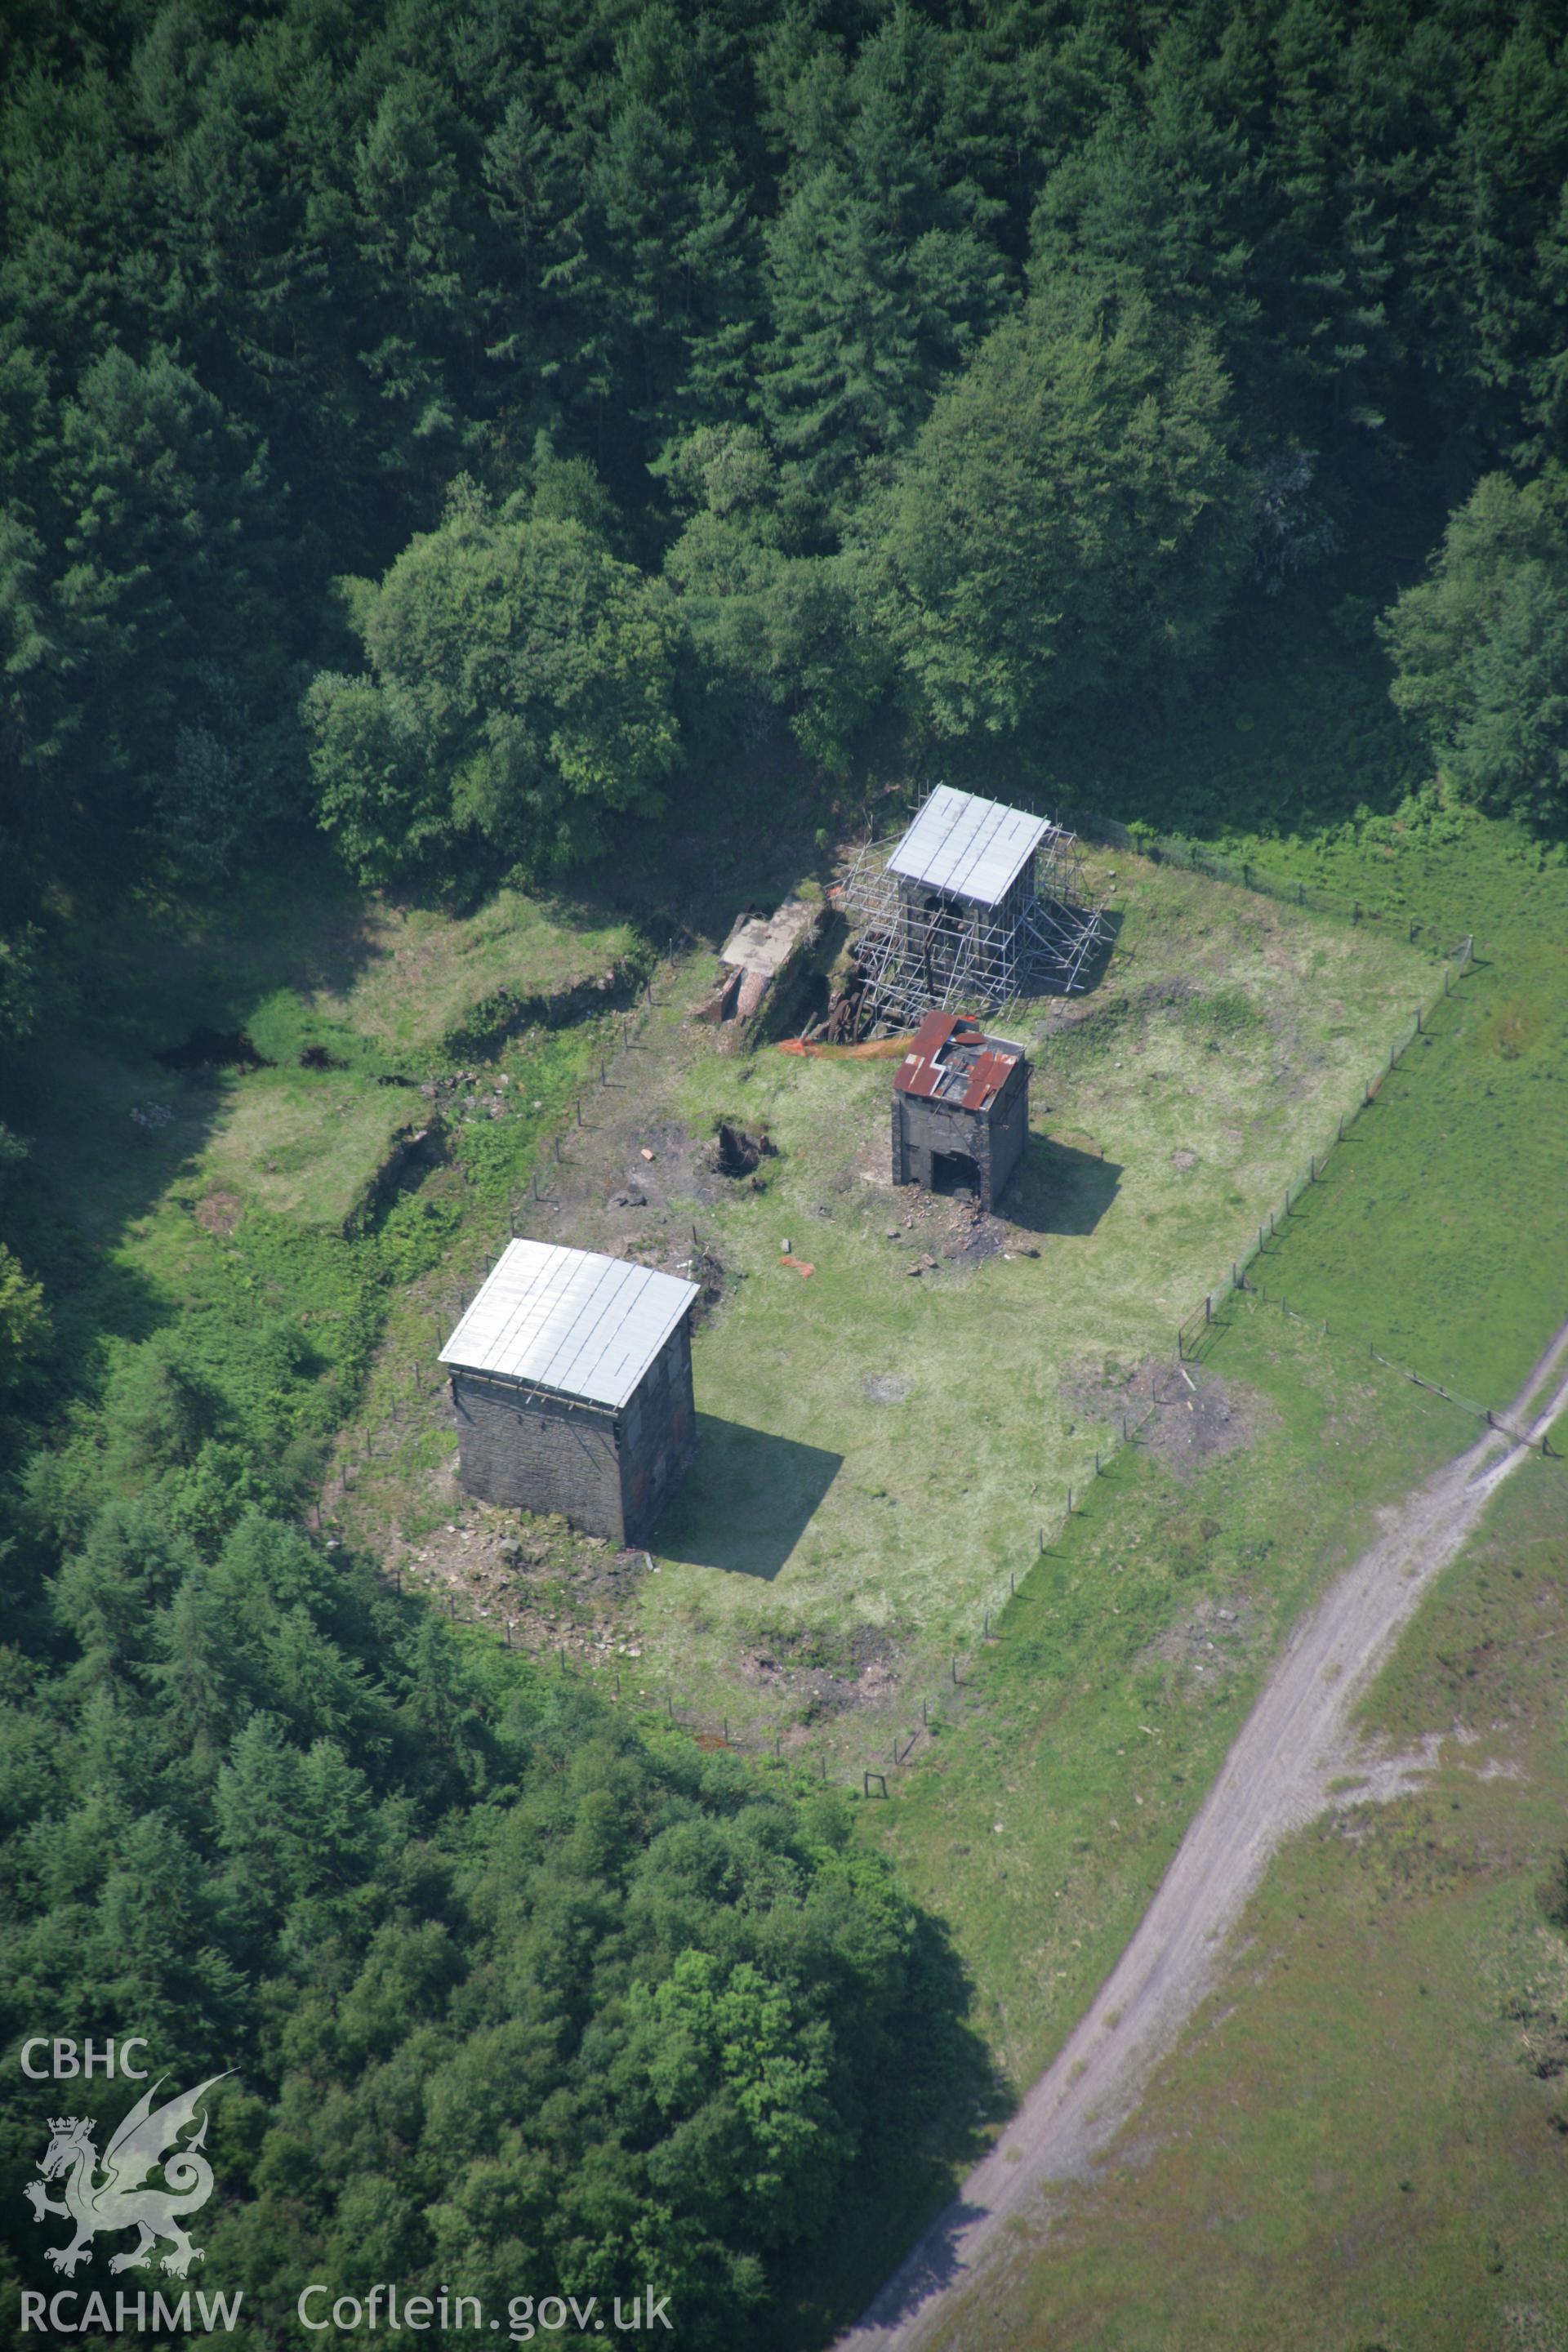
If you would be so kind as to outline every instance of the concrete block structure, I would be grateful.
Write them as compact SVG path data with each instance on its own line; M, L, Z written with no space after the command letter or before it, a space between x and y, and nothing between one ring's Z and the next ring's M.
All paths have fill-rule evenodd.
M442 1349L460 1444L459 1481L467 1493L492 1504L537 1512L559 1512L579 1529L628 1547L645 1543L696 1446L690 1338L698 1288L692 1282L605 1255L525 1239L511 1241Z
M893 1077L891 1171L895 1184L914 1183L935 1192L973 1191L986 1210L994 1209L1023 1159L1027 1138L1029 1065L1023 1046L984 1034L978 1022L967 1016L934 1011L926 1017Z

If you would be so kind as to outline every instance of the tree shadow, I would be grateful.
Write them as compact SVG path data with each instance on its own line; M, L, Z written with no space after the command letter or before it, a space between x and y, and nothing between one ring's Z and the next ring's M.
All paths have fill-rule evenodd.
M1030 1135L1021 1166L999 1204L998 1214L1022 1230L1045 1234L1087 1234L1094 1231L1111 1205L1119 1188L1121 1166L1100 1155L1047 1136Z
M255 1083L250 1065L224 1068L190 1061L180 1044L198 1030L243 1033L266 998L278 990L344 992L379 953L363 920L364 901L330 865L320 872L303 857L191 911L132 901L81 925L65 984L46 1001L38 1027L8 1064L6 1124L27 1141L27 1154L6 1188L7 1236L31 1276L44 1282L56 1337L48 1380L58 1402L93 1381L97 1345L109 1336L138 1342L178 1314L185 1266L163 1281L124 1256L123 1244L171 1199L193 1215L205 1183L203 1160L238 1089ZM193 1229L191 1251L205 1247Z
M976 2210L954 2194L954 2184L984 2155L995 2127L1016 2110L1016 2097L975 2024L973 1979L943 1918L916 1907L904 1998L884 2021L880 2040L865 2053L874 2085L852 2175L842 2184L827 2240L814 2251L808 2275L778 2312L778 2325L759 2341L800 2352L834 2341L861 2315L885 2326L908 2318L963 2272L957 2239Z
M779 1573L822 1502L843 1463L841 1454L699 1412L697 1456L658 1528L658 1548L664 1558L771 1580Z

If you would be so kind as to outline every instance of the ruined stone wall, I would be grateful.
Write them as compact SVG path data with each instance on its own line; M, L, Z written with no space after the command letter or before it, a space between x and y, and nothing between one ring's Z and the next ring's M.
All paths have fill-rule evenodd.
M1028 1064L1023 1061L1014 1072L994 1108L990 1121L990 1189L984 1204L989 1208L997 1205L1021 1165L1026 1149L1028 1133Z
M994 1209L1019 1166L1026 1144L1028 1064L1020 1061L988 1115L965 1111L954 1104L893 1092L891 1168L893 1181L934 1189L934 1160L938 1154L961 1153L969 1156L977 1169L982 1205Z

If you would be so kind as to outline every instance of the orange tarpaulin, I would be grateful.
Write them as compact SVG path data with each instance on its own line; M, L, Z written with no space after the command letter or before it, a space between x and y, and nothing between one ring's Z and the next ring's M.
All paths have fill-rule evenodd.
M909 1049L914 1033L851 1045L837 1045L795 1038L781 1041L779 1050L809 1057L835 1059L901 1059Z

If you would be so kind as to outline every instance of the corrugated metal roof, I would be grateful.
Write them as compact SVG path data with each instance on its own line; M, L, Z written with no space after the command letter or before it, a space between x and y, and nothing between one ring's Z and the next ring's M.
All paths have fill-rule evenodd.
M888 861L891 872L987 906L1000 903L1049 829L1048 821L973 794L940 785L931 793Z
M968 1072L969 1081L962 1107L968 1111L987 1108L993 1097L1000 1094L1016 1064L1017 1056L992 1050L988 1045L976 1056Z
M942 1051L958 1031L966 1030L979 1042L979 1027L970 1017L934 1011L927 1013L893 1079L894 1089L917 1097L929 1097L936 1093L942 1080Z
M510 1244L441 1351L440 1361L455 1367L528 1382L616 1409L626 1403L697 1296L699 1286L683 1279L603 1255L517 1238Z
M895 1089L918 1098L942 1097L966 1110L983 1110L1001 1092L1022 1056L1022 1049L985 1037L973 1017L934 1012L928 1013L893 1078Z

